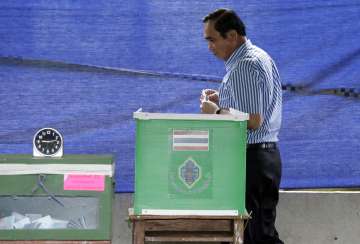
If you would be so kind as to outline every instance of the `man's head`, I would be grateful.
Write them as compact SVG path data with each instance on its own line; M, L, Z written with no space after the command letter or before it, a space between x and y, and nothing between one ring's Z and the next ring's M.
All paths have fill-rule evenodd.
M238 48L245 40L246 33L245 26L241 20L234 11L227 9L219 9L215 11L204 17L203 21L204 25L204 37L208 42L208 47L215 55L221 59L226 60L230 57L234 50Z

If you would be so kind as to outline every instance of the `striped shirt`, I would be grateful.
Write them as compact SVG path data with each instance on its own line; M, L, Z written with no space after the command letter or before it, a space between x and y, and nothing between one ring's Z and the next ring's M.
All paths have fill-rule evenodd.
M247 139L247 143L275 142L278 141L278 135L281 124L282 96L281 83L278 71L274 62L266 52L252 44L250 40L246 40L246 42L233 52L229 59L225 62L226 74L224 77L219 89L219 104L221 108L233 108L251 114L260 114L263 119L263 123L258 129L254 130L248 129Z

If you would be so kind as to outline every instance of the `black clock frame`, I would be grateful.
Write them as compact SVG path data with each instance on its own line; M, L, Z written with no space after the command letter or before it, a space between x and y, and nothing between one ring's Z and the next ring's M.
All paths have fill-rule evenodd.
M56 129L52 128L42 128L36 132L34 136L33 143L35 149L40 155L45 156L53 156L57 154L61 149L62 151L63 144L63 140L62 136Z

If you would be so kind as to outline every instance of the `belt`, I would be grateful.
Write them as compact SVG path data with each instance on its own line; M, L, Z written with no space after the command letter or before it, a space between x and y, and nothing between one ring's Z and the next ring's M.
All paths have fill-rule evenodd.
M263 143L247 144L247 149L273 149L277 148L277 146L276 142L263 142Z

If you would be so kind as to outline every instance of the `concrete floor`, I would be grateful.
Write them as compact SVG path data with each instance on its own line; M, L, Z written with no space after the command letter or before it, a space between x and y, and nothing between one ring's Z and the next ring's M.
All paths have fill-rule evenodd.
M328 191L316 192L305 191L301 192L281 192L278 212L277 227L281 237L286 244L356 244L360 243L360 192L352 192L348 191L340 192L332 192ZM131 232L131 226L127 220L128 212L128 208L132 207L132 194L128 193L115 194L113 209L113 244L130 244L132 239Z

